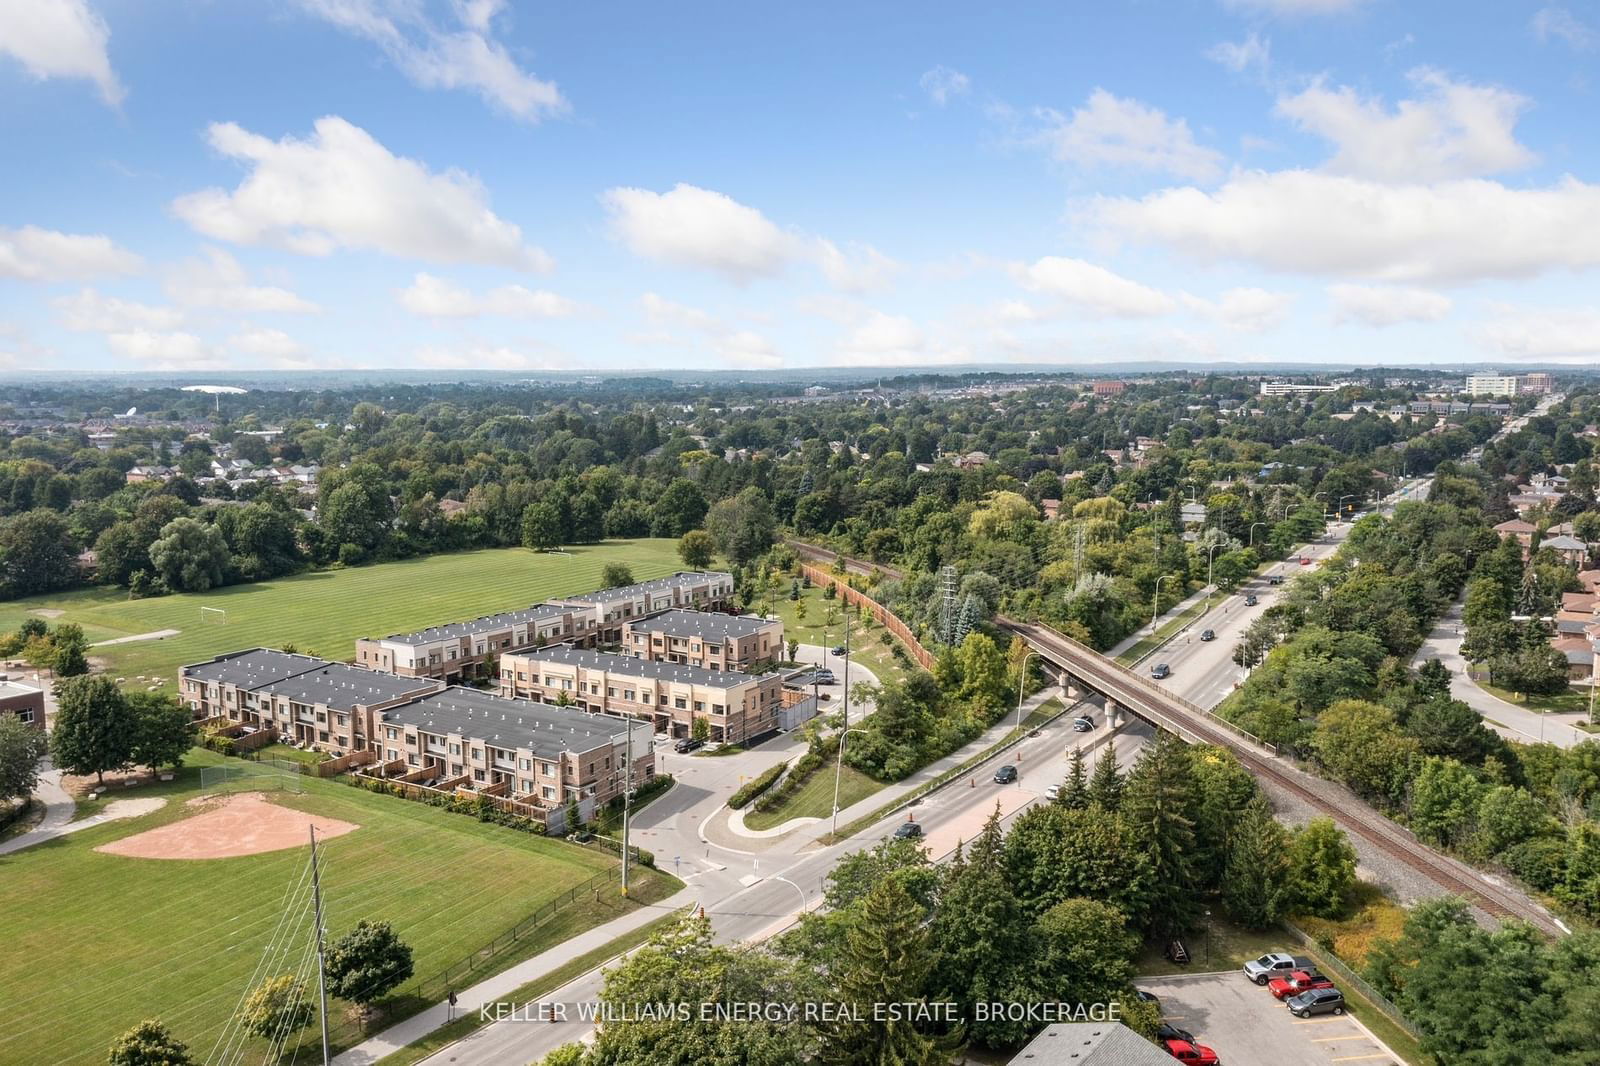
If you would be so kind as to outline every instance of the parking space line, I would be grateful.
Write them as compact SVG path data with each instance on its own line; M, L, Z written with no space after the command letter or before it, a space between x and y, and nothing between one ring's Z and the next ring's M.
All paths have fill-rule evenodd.
M1386 1054L1378 1053L1380 1054L1371 1054L1331 1058L1331 1062L1340 1062L1359 1061L1386 1058L1392 1058Z
M1346 1035L1318 1038L1307 1038L1314 1042L1334 1042L1353 1039L1366 1039L1363 1033L1358 1031L1354 1031Z
M1341 1017L1325 1017L1323 1018L1315 1018L1296 1020L1290 1024L1300 1026L1316 1024L1326 1024L1339 1022L1349 1020Z

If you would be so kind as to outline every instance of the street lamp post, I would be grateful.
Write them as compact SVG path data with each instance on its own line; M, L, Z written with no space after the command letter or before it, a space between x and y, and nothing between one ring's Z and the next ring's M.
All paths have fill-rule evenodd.
M1338 513L1342 518L1344 507L1344 501L1352 497L1359 498L1360 494L1353 493L1351 494L1345 494L1339 498Z
M1020 732L1022 721L1022 714L1023 692L1025 685L1027 664L1029 659L1038 656L1038 650L1030 650L1025 655L1019 666L1019 684L1016 715L1016 729Z
M1247 546L1253 547L1254 529L1259 526L1264 526L1268 524L1263 521L1259 521L1251 524L1249 532L1249 545Z
M1156 623L1159 611L1159 591L1161 582L1173 575L1158 575L1155 585L1155 593L1153 598L1152 617L1152 636L1156 628Z
M1208 588L1205 608L1208 612L1213 589L1214 579L1214 552L1223 545L1220 542L1212 544L1207 550L1208 558Z
M839 735L839 742L836 763L836 778L832 814L832 823L831 834L837 834L837 820L839 809L840 784L842 775L842 756L846 738L849 733L867 733L865 729L850 727L842 730Z
M1328 496L1330 494L1326 491L1322 491L1313 494L1313 499L1315 499ZM1324 503L1324 516L1326 521L1327 515L1327 509Z
M801 913L805 914L807 910L807 899L804 890L795 882L784 876L775 874L770 877L776 881L781 881L795 888L799 894L802 902Z

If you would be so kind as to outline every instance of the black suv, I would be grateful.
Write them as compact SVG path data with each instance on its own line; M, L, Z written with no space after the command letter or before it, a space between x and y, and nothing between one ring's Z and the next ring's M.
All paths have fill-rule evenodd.
M1008 764L1000 767L995 773L993 779L995 783L1004 784L1015 783L1018 779L1018 771L1015 765Z
M907 821L897 827L893 835L897 839L908 839L915 840L923 837L923 826L919 823Z
M689 753L703 746L703 741L688 737L678 739L674 747L676 752L682 754Z

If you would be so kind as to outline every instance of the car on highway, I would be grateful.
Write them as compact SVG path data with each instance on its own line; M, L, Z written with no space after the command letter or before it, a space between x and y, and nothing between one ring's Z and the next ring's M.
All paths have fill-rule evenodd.
M1304 1018L1314 1015L1327 1014L1342 1015L1346 1008L1344 997L1336 987L1309 990L1284 1001L1288 1010L1297 1017Z
M1161 1044L1167 1053L1180 1062L1199 1064L1199 1066L1217 1066L1220 1061L1214 1050L1207 1046L1180 1040L1166 1040Z
M1310 971L1314 969L1314 963L1308 958L1295 956L1281 952L1271 952L1243 964L1242 970L1244 974L1258 985L1265 986L1272 977L1287 975L1297 970Z
M837 679L831 670L823 669L815 671L815 676L816 683L823 684L833 684L837 683Z
M1208 628L1202 631L1200 635L1200 640L1203 642L1209 642L1217 639L1214 630Z
M1157 680L1164 679L1170 676L1171 672L1169 664L1164 663L1158 663L1151 667L1150 673L1152 678Z
M1251 607L1258 605L1258 597L1254 593L1250 594L1247 594L1244 599L1244 606Z
M907 821L899 825L893 833L894 839L907 839L914 840L921 839L924 834L922 825L913 821Z
M836 645L830 651L830 653L835 656L842 657L847 654L847 649L845 645Z
M1094 721L1090 715L1081 715L1074 719L1072 725L1073 730L1079 732L1088 732L1093 730L1094 726Z
M1299 562L1301 566L1309 566L1311 562L1310 558L1307 556L1300 556Z
M677 753L684 754L689 753L703 746L704 742L700 740L689 737L680 738L674 745L674 749Z
M996 770L993 777L994 782L1000 784L1009 784L1017 781L1019 774L1016 766L1011 764L1006 764Z
M1282 584L1284 578L1280 575L1273 575L1268 578L1268 584L1274 586L1278 586Z
M1274 977L1268 981L1267 988L1276 999L1283 1000L1313 989L1334 987L1333 982L1316 971L1296 970L1285 976Z

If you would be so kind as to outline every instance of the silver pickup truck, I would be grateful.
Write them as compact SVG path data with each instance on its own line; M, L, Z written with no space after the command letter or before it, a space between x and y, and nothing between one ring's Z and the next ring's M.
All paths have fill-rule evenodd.
M1315 970L1315 964L1311 959L1279 952L1274 952L1246 962L1242 967L1244 974L1258 985L1265 986L1272 977L1287 974L1295 970Z

